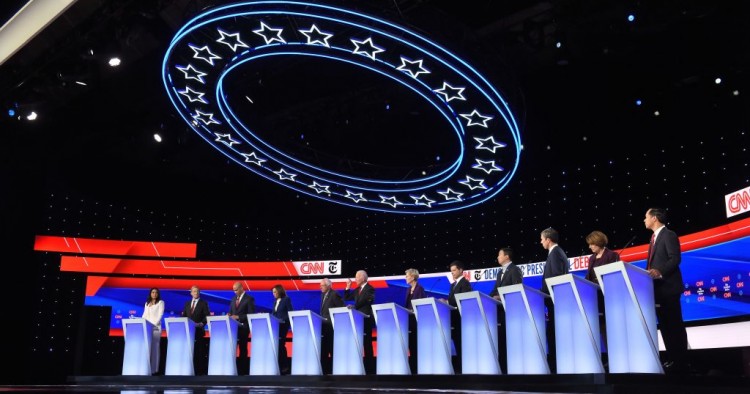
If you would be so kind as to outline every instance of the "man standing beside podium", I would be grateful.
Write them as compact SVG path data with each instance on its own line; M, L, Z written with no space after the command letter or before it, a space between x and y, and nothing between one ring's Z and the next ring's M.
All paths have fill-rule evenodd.
M364 366L367 374L375 374L375 365L372 334L374 318L372 307L375 296L375 288L367 283L368 276L365 270L358 270L355 275L355 280L357 284L357 288L354 292L350 290L352 281L348 278L344 295L344 299L348 301L355 300L354 305L348 308L357 310L368 316L364 320L364 337L363 341L364 347Z
M330 313L330 308L343 307L344 302L339 294L332 289L332 284L329 278L325 278L320 281L321 298L320 316L324 319L321 328L322 333L321 344L321 363L324 374L332 374L333 335L333 328Z
M550 294L546 281L547 278L563 275L569 273L569 264L567 256L558 243L559 239L559 235L557 231L551 227L542 231L540 235L540 244L549 252L544 267L542 286L541 291L545 294ZM546 332L548 347L548 361L551 372L556 374L556 352L554 304L551 298L547 297L545 301L548 319L546 327Z
M681 258L680 242L675 232L666 228L666 212L659 208L650 208L645 215L644 221L645 227L653 232L649 246L649 251L647 259L647 270L653 282L658 324L665 345L667 361L664 363L665 373L683 373L688 372L687 351L688 346L686 330L683 320L680 300L684 286L680 268Z
M182 316L190 318L195 324L195 343L193 357L195 375L206 375L208 368L208 355L207 342L205 336L205 327L207 323L207 317L210 313L208 303L204 300L200 298L200 288L196 285L192 285L190 292L192 299L186 302L183 309Z
M495 299L500 301L500 297L498 288L518 284L522 284L523 278L523 274L520 268L516 265L512 263L512 249L509 247L504 247L499 250L497 257L497 261L500 266L497 276L495 284L489 295ZM507 374L507 352L506 329L506 322L504 309L502 305L498 305L497 311L498 323L498 355L500 366L503 372Z
M247 315L255 312L254 298L244 291L242 283L238 281L233 284L233 290L235 294L230 303L230 309L228 316L237 321L237 345L239 349L239 356L236 363L237 367L238 375L245 375L249 374L248 344L249 330L248 318Z

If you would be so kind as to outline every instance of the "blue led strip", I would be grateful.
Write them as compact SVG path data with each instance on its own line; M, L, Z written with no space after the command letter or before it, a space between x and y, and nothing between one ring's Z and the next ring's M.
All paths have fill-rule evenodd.
M162 75L169 98L182 117L198 135L230 159L264 178L305 194L344 205L371 210L402 213L439 213L469 207L486 201L499 193L510 181L518 168L521 146L518 126L506 102L494 87L467 63L437 44L411 31L387 21L353 11L313 3L282 1L258 1L238 3L209 10L190 21L177 32L164 57ZM407 88L434 108L434 114L448 123L456 137L456 160L441 172L407 180L372 179L358 174L343 174L327 168L321 168L290 155L262 139L252 125L243 123L235 112L224 91L225 78L240 70L246 72L258 66L257 59L272 56L304 56L340 62L361 71L378 73Z

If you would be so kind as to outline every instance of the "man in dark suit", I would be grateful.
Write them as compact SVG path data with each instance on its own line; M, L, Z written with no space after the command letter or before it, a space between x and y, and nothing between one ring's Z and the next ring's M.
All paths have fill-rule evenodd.
M550 294L546 280L549 278L569 273L569 262L566 254L558 244L559 239L559 235L557 231L551 227L541 231L540 244L549 252L545 264L541 291L548 295ZM546 332L548 347L548 361L550 369L552 373L556 373L556 352L555 333L554 304L551 298L545 298L545 305L547 308L547 319Z
M676 233L665 226L666 220L666 212L659 208L650 208L645 215L644 221L645 227L653 232L647 259L647 271L653 280L657 319L666 350L665 373L688 373L689 365L687 359L688 341L681 308L681 297L684 285L680 268L681 258L680 242Z
M200 288L195 284L190 291L192 299L186 302L182 312L182 316L190 318L195 324L195 343L193 357L195 375L203 375L207 374L208 364L208 342L205 337L205 327L207 323L207 318L210 314L208 303L204 300L200 298Z
M450 263L449 267L453 281L450 288L447 300L441 299L440 301L446 302L452 307L457 308L457 302L455 296L457 294L472 291L472 288L469 282L463 275L464 266L461 261L456 260ZM462 346L461 335L461 322L460 313L457 309L451 310L451 336L455 349L455 355L452 360L455 373L461 373L462 366L461 361L461 350Z
M348 301L354 300L355 304L348 307L357 310L368 316L364 320L364 336L363 340L364 352L364 363L366 374L375 374L375 363L373 349L373 343L372 332L374 325L374 317L372 309L372 305L375 297L375 290L373 286L367 283L368 277L367 273L363 270L356 271L355 279L357 286L356 290L352 291L351 288L352 281L348 278L344 295L344 299Z
M339 294L332 289L332 284L329 278L323 278L320 283L321 293L321 299L320 314L324 319L321 326L322 335L321 342L321 363L324 374L332 374L333 335L333 328L329 308L344 307L344 302Z
M249 326L247 314L255 313L254 298L245 292L241 282L238 281L233 284L233 290L235 294L230 303L229 317L237 321L238 325L237 330L237 345L239 348L239 356L236 361L238 375L249 375L249 369L248 348Z
M516 265L512 263L512 249L509 247L499 249L497 260L500 267L495 284L489 295L495 299L500 300L498 288L522 283L523 274L520 268ZM497 311L498 321L498 353L499 361L502 371L507 374L507 358L506 323L504 309L502 305L498 305Z

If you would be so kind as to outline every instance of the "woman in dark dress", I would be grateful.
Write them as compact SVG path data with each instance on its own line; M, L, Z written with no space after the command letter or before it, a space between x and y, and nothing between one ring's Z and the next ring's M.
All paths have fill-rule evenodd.
M418 282L419 276L418 270L411 268L405 271L405 278L408 286L406 296L405 307L411 311L413 311L413 307L411 301L415 299L425 298L426 296L424 289ZM409 315L409 361L411 372L416 375L417 372L417 334L416 319L414 314Z

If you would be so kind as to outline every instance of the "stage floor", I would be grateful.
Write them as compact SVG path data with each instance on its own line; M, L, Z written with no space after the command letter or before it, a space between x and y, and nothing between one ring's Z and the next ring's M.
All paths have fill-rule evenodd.
M675 376L644 374L587 374L583 375L464 375L360 376L199 376L192 377L176 376L77 376L68 378L68 384L48 386L38 385L0 386L1 392L74 393L112 392L127 393L295 393L342 393L381 392L386 393L407 392L458 393L636 393L718 393L729 394L749 392L750 378L731 376L699 376L695 375Z

